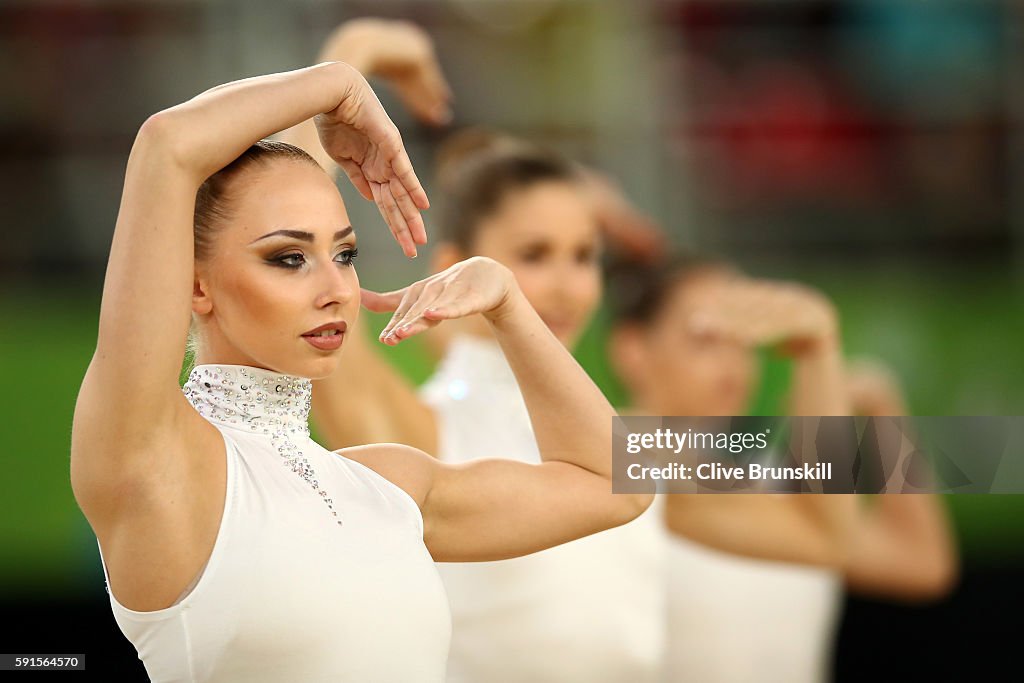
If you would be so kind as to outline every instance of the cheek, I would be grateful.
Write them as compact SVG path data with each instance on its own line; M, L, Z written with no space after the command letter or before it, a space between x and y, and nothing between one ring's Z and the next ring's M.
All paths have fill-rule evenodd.
M259 333L247 338L265 338L274 336L275 332L285 333L288 328L289 312L295 308L288 294L297 290L293 287L284 286L271 274L255 269L240 272L233 277L230 283L224 290L230 294L228 300L222 302L220 316L230 328L260 329Z
M734 367L737 380L745 393L749 393L754 383L758 373L758 366L756 361L752 354L746 353L737 361Z
M672 345L665 345L662 352L663 362L672 374L678 386L683 386L687 392L704 400L715 391L723 371L720 355L713 348L701 343L694 343L685 339Z
M584 266L579 269L577 276L576 297L580 307L590 312L597 306L601 298L603 291L601 274L600 269L595 266Z

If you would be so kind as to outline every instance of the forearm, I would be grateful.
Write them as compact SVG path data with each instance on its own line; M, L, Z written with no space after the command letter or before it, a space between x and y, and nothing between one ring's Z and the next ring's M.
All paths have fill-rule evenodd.
M845 416L853 414L847 389L844 365L837 332L829 331L809 349L795 358L791 399L791 414L795 416Z
M673 533L723 552L756 559L818 566L841 570L845 561L844 550L836 535L822 525L803 508L796 494L692 494L694 495L669 495L666 507L666 525Z
M173 143L170 132L159 122L151 120L144 124L137 136L127 164L123 191L106 270L100 309L96 352L92 363L128 373L146 373L139 380L153 386L155 376L176 384L191 316L190 293L192 288L193 254L192 214L197 184L171 162Z
M200 178L205 178L231 162L256 141L322 113L334 110L351 94L362 78L354 68L341 62L331 62L293 71L245 79L216 87L157 115L174 122L176 156L181 165L196 172Z
M337 61L345 63L367 78L371 76L370 46L351 35L350 23L342 27L340 35L326 44L316 59L318 63ZM309 117L301 122L282 131L275 137L279 140L295 145L308 153L329 173L336 174L338 167L321 145L313 118Z
M845 368L838 336L838 327L833 317L824 330L795 361L791 402L791 414L795 416L852 416L852 407L846 384ZM828 539L841 564L847 563L851 551L852 537L859 521L861 504L857 496L840 494L802 494L792 500Z

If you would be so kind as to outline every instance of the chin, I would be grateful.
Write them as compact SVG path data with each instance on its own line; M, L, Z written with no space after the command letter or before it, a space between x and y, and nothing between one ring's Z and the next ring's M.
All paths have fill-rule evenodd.
M748 414L745 405L735 404L720 406L717 415L724 416L742 416Z
M339 365L339 357L336 351L330 355L315 359L305 364L307 372L303 375L313 380L323 379L333 374L337 369Z
M282 373L313 380L322 379L333 374L339 364L338 354L334 353L328 356L311 357L307 351L299 354L291 354L286 361L276 365L277 371Z

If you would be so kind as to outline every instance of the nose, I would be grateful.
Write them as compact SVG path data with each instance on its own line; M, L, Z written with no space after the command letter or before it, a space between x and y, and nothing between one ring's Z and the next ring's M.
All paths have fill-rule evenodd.
M350 266L341 266L330 260L325 266L320 268L317 274L317 294L314 305L318 308L323 308L335 305L346 305L357 299L359 295L359 284L355 269Z
M578 306L591 300L595 287L599 287L600 283L594 268L572 261L563 262L551 280L551 291L555 299L563 303Z

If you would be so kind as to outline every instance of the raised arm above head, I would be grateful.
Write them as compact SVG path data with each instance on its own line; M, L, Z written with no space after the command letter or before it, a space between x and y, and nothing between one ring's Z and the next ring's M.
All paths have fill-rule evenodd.
M76 410L72 455L73 475L83 473L81 454L104 452L105 466L128 467L128 453L137 454L181 426L184 404L177 382L197 294L194 231L197 192L208 177L232 163L258 140L316 115L323 143L366 198L375 198L407 255L415 252L415 244L426 241L419 212L428 202L413 170L398 132L362 76L346 64L334 62L289 72L252 78L221 85L149 118L142 126L131 151L104 284L96 352L85 377Z

